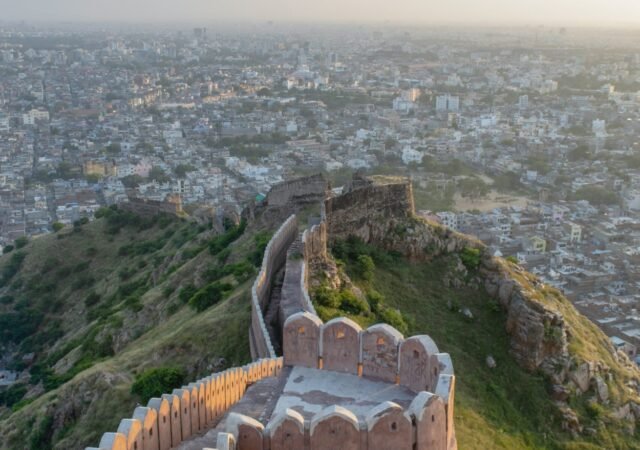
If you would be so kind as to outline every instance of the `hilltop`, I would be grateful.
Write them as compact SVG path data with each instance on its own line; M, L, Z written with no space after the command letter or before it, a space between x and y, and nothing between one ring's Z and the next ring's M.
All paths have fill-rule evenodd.
M322 320L344 315L364 326L385 321L407 335L428 334L436 340L441 350L451 354L456 373L456 434L461 449L513 448L640 448L633 437L638 417L638 371L623 354L615 352L605 335L558 292L511 262L489 256L481 243L414 216L412 185L399 178L354 179L340 196L327 199L322 209L314 206L327 190L315 176L316 187L300 181L273 189L281 208L292 202L299 206L301 228L317 221L313 214L326 214L327 253L317 255L310 265L310 295ZM115 209L101 211L101 219L36 239L0 259L2 293L0 311L6 353L15 355L13 365L26 375L10 408L3 409L0 421L1 448L78 448L95 443L104 431L116 429L119 420L138 403L203 375L249 362L250 289L268 239L287 214L261 206L249 210L242 221L228 222L221 228L166 216L147 219Z

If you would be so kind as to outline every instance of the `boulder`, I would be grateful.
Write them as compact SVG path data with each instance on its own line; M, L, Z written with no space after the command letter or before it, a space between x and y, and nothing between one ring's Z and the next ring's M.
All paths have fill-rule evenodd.
M569 372L569 376L570 380L574 382L577 387L582 393L587 392L590 386L590 375L589 364L585 362L577 367L573 370Z
M490 355L486 357L486 362L487 366L491 369L494 369L496 366L497 365L495 359Z
M601 377L597 376L592 379L592 384L599 400L604 403L608 402L609 398L609 394L608 387L605 381Z

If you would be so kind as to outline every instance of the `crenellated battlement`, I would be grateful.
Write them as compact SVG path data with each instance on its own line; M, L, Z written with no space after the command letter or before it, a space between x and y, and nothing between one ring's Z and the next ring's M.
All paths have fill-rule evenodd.
M136 407L131 417L122 419L116 431L103 434L98 447L90 447L85 450L167 450L178 447L181 443L215 425L243 396L248 386L270 377L277 377L283 369L283 358L269 358L256 361L250 364L210 375L166 394L149 400L146 407Z

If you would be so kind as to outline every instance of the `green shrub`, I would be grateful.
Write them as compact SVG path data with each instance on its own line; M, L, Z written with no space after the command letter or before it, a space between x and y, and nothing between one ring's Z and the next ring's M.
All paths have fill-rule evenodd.
M131 393L139 396L142 404L146 404L150 398L160 396L164 393L169 393L175 388L180 387L185 381L186 377L186 373L182 368L172 367L160 367L146 370L137 376L131 388Z
M341 300L337 292L336 292L325 285L321 285L316 288L312 291L312 299L320 305L327 308L337 308L340 306Z
M460 258L465 267L469 270L475 270L479 267L481 254L480 250L475 248L465 247L460 253Z
M222 264L224 264L229 257L231 253L231 249L227 248L218 253L217 258L218 261Z
M22 236L14 240L15 247L18 249L20 249L26 246L28 243L29 242L27 237L26 236Z
M222 234L210 240L209 245L209 250L212 255L216 255L220 252L225 249L233 242L239 238L244 232L246 228L247 224L245 220L242 220L239 225L231 226Z
M7 407L11 407L22 399L27 392L27 388L24 384L19 383L11 385L8 389L0 392L0 405L6 405Z
M368 311L368 305L366 301L356 296L351 290L345 290L340 293L340 309L350 314L356 315Z
M376 314L384 305L384 296L377 291L373 290L374 289L369 289L366 294L367 300L369 303L371 310Z
M59 222L54 222L52 225L53 232L56 233L64 228L64 224L63 224Z
M197 289L193 284L189 284L180 289L178 297L183 303L187 303L198 291L198 287Z
M5 254L9 253L13 251L15 247L14 246L9 244L10 245L6 245L3 249L3 254Z
M25 252L17 252L13 253L9 261L4 267L1 274L0 285L5 286L19 271L26 256Z
M359 255L356 260L355 269L357 276L364 280L369 281L373 278L375 268L375 264L372 258L368 255Z
M39 422L38 426L34 428L29 440L29 450L48 450L52 449L52 439L54 430L53 426L54 422L53 416L47 415Z
M508 256L504 259L507 261L514 264L519 264L518 258L512 255L511 255L509 256Z
M214 282L199 290L189 301L189 305L197 311L199 312L204 310L217 303L224 298L225 294L233 288L229 283Z
M254 236L254 250L249 254L248 258L255 267L259 267L261 266L265 250L272 236L272 234L263 230Z
M382 321L392 326L399 331L404 334L405 334L410 330L400 311L396 309L386 307L381 310L378 316Z

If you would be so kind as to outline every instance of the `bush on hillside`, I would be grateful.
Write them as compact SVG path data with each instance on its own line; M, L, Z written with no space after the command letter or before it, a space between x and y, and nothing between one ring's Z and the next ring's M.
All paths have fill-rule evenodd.
M481 253L479 249L467 247L463 249L460 253L460 258L465 267L469 270L475 270L480 266L480 261Z
M28 239L26 236L22 236L14 240L15 247L18 249L20 249L24 247L28 244Z
M350 314L357 315L368 311L368 305L366 301L362 299L355 295L352 291L348 290L340 291L340 309Z
M233 288L229 283L214 282L199 290L189 301L189 305L197 311L201 312L217 303L223 299L225 294Z
M131 393L140 396L142 404L146 404L151 397L158 397L165 393L171 392L174 388L178 388L185 382L186 376L184 369L175 367L160 367L147 370L137 376L131 388Z

